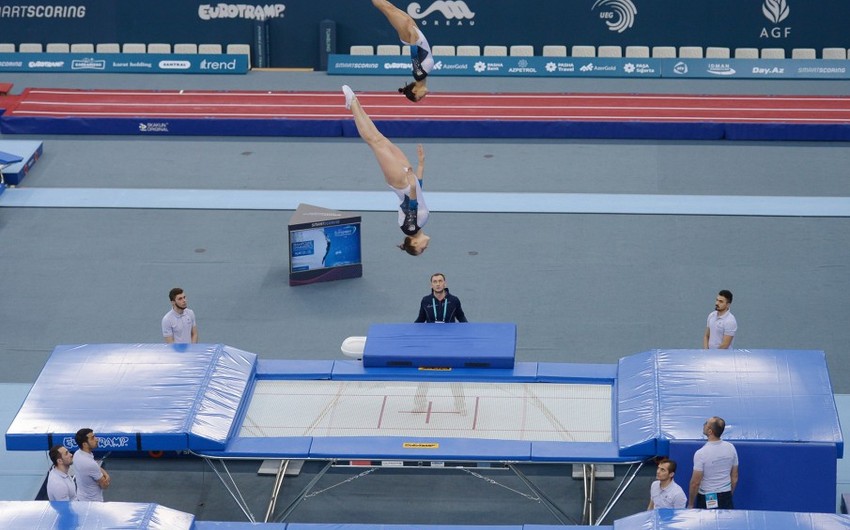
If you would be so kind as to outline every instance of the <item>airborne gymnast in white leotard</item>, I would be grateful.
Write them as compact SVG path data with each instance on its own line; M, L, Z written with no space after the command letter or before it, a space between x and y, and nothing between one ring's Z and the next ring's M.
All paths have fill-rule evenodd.
M396 7L387 0L372 0L373 5L383 13L398 34L401 41L410 46L412 66L414 81L399 89L400 93L404 94L410 101L417 102L421 101L428 93L426 78L432 69L435 63L427 40L412 18L408 14Z
M362 107L354 93L348 86L344 84L343 89L346 100L346 108L351 110L359 134L372 150L382 170L386 182L399 198L399 225L406 237L399 247L414 256L420 255L428 246L430 239L422 230L428 219L429 213L422 192L422 180L424 172L424 149L421 144L417 146L418 165L415 171L405 154L379 131Z

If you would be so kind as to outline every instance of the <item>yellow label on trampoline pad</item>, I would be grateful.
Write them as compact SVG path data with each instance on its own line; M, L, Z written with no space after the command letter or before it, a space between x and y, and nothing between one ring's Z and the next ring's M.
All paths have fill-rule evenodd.
M410 442L403 442L403 448L408 449L439 449L439 443L433 442L426 443Z
M424 371L452 371L452 367L438 367L420 366L417 370Z

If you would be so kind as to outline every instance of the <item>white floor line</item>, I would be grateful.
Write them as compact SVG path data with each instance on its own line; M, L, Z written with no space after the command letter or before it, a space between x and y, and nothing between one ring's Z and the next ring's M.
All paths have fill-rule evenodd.
M808 217L850 217L850 197L801 197L621 194L523 193L427 192L427 199L430 209L435 212L551 213L743 216ZM0 207L178 209L295 210L301 202L344 211L395 211L395 199L389 192L379 191L189 190L181 189L40 188L9 188L0 197Z

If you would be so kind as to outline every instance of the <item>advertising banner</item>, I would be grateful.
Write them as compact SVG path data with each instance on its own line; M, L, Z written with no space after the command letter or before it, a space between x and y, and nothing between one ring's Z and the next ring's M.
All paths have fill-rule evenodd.
M430 75L445 76L551 77L609 77L674 78L679 77L702 78L738 78L745 79L764 78L787 79L850 79L850 62L829 60L715 59L684 59L532 57L439 57ZM411 71L410 59L399 56L368 56L330 55L327 73L341 75L386 75L409 76Z
M430 75L439 76L458 76L543 77L661 77L661 60L648 58L633 59L605 58L535 57L438 57ZM409 58L401 56L368 56L330 55L328 70L328 74L369 75L388 75L409 76L411 72L411 63Z
M0 72L64 72L87 73L180 73L203 74L245 74L249 71L248 55L166 54L105 54L19 53L0 54Z
M679 59L662 61L662 77L721 78L743 78L750 79L759 78L782 79L850 79L850 62L830 60L787 60L705 59Z

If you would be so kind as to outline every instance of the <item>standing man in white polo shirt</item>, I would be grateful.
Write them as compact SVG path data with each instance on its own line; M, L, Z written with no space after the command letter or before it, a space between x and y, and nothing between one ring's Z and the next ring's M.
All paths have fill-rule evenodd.
M687 503L687 499L683 490L674 480L677 465L675 461L664 458L657 465L656 480L651 484L650 493L650 501L647 509L650 510L661 508L684 509Z
M708 419L703 425L703 434L707 437L707 441L703 447L697 450L694 456L693 473L689 485L688 508L709 509L734 509L733 496L739 477L739 462L737 452L733 444L720 439L725 429L725 422L722 418L714 416Z
M98 501L103 502L103 490L108 488L111 482L109 475L94 458L93 451L98 447L98 439L91 428L83 428L76 432L75 440L79 448L74 455L74 463L77 486L77 501Z
M48 455L53 465L49 471L47 483L47 495L49 501L71 501L76 500L77 488L74 479L70 474L70 467L73 462L73 455L63 445L55 445L48 451Z
M188 302L183 289L175 286L169 293L169 298L171 302L172 308L162 319L162 332L166 343L198 343L198 331L194 312L188 308Z
M737 329L737 322L734 316L730 311L733 296L730 290L721 290L715 300L715 311L709 314L703 341L703 349L729 349L732 345Z

